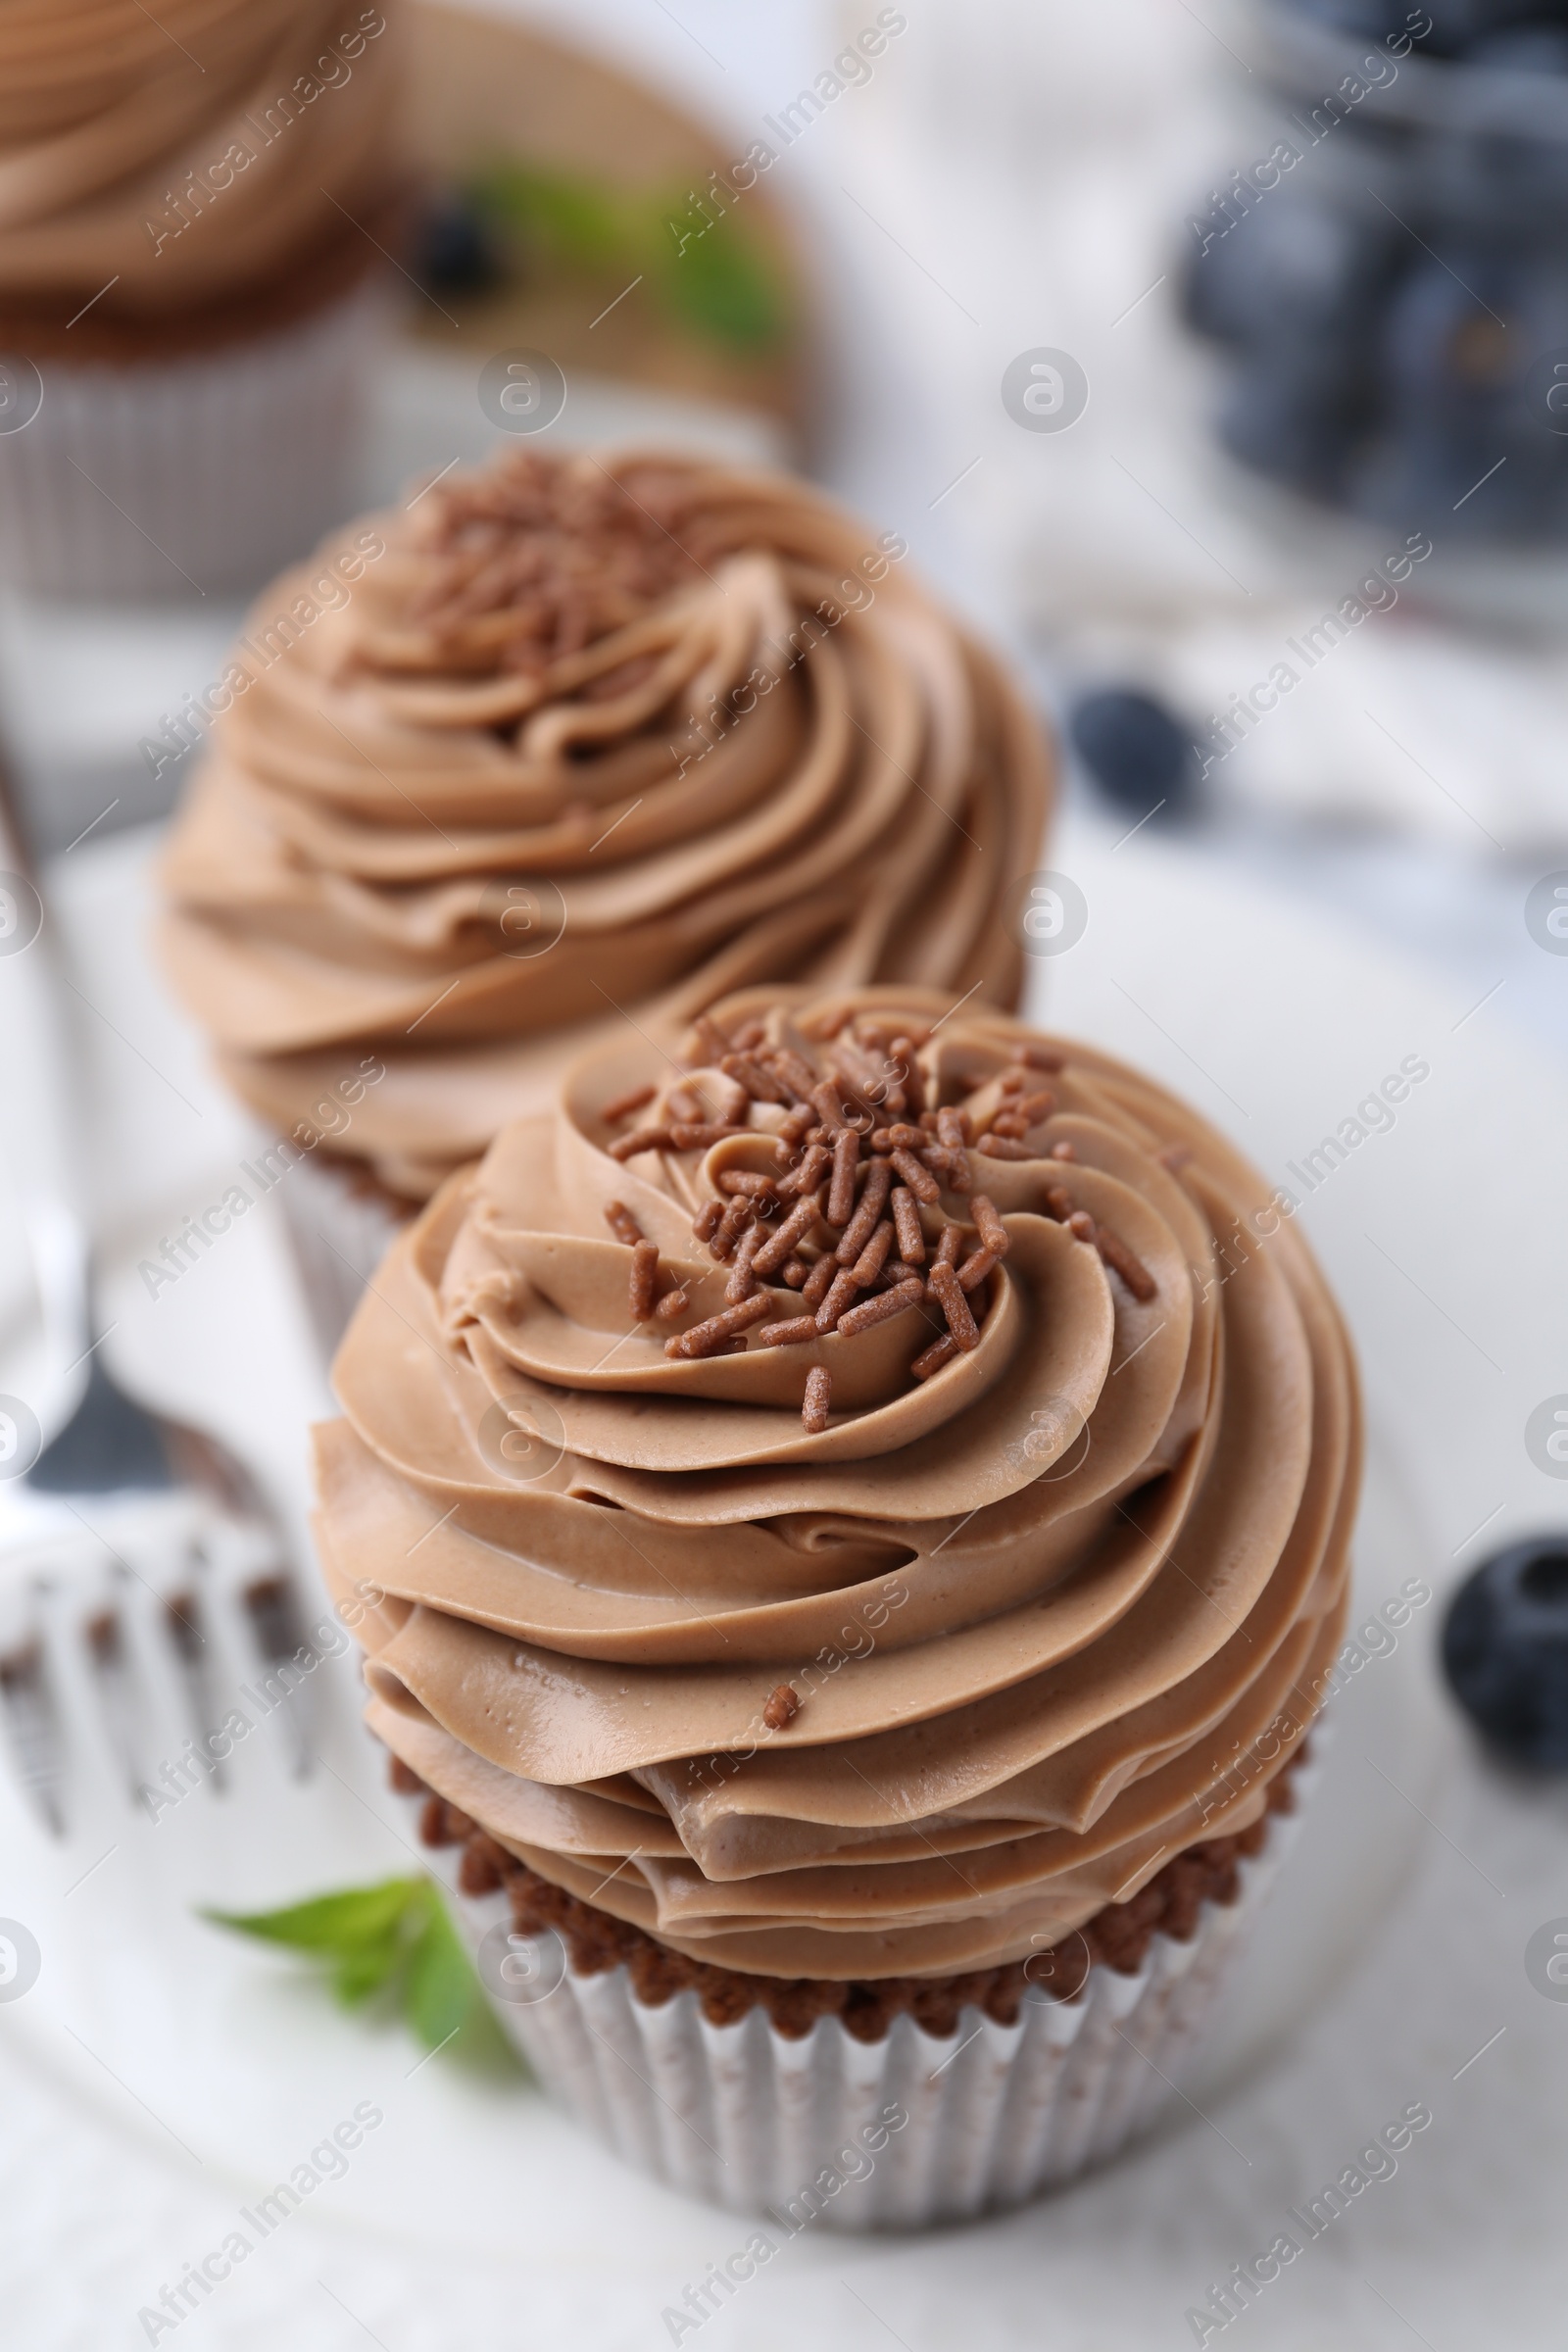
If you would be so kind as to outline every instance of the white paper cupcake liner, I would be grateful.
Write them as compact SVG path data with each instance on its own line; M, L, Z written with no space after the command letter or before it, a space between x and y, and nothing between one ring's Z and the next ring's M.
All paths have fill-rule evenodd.
M363 1294L407 1219L378 1195L357 1189L353 1164L319 1155L294 1159L279 1182L284 1218L315 1336L326 1362L333 1356Z
M457 1889L462 1847L438 1849L432 1860L470 1939L497 2018L554 2098L632 2164L690 2194L760 2217L781 2229L907 2230L968 2219L1060 2185L1116 2154L1151 2124L1173 2093L1296 1829L1316 1773L1309 1764L1294 1774L1295 1811L1272 1815L1262 1848L1239 1863L1240 1890L1232 1903L1205 1902L1190 1940L1156 1935L1136 1975L1096 1963L1077 2000L1028 1999L1012 2027L966 2007L952 2037L935 2036L902 2014L881 2041L860 2042L829 2016L799 2040L782 2035L760 2007L736 2025L710 2025L690 1988L659 2007L637 1999L624 1967L590 1976L575 1972L556 1935L512 1938L511 1989L497 1993L512 1917L505 1892L475 1899Z
M391 305L379 282L370 281L281 331L170 363L130 364L42 362L43 405L23 428L0 434L0 572L10 584L38 593L107 598L249 589L308 552L356 503L354 463L373 359L388 330Z

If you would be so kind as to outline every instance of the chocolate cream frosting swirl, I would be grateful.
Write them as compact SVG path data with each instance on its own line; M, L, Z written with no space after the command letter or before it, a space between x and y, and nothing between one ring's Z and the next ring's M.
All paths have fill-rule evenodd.
M129 0L7 0L0 7L0 310L70 314L94 297L93 319L157 319L285 277L327 244L362 247L365 267L376 260L361 226L391 193L391 133L395 87L395 4L361 7L360 0L162 0L155 14Z
M511 1124L398 1241L345 1339L334 1372L344 1417L318 1430L319 1543L331 1589L367 1647L370 1726L425 1782L544 1877L698 1960L782 1978L867 1979L989 1968L1056 1945L1188 1843L1247 1828L1311 1722L1343 1623L1360 1447L1355 1372L1341 1319L1305 1246L1254 1171L1192 1109L1122 1063L945 995L892 987L831 993L741 991L688 1036L678 1069L631 1030L570 1070L551 1112ZM906 1139L879 1269L812 1151L858 1161L858 1208L901 1129ZM790 1339L821 1256L864 1276L857 1308L829 1295L809 1340ZM936 1296L952 1226L973 1332ZM710 1199L759 1208L714 1236ZM820 1371L832 1384L826 1415L801 1410Z
M1051 794L1051 760L1037 722L991 656L958 630L912 576L897 534L877 535L799 480L661 454L550 458L526 450L439 484L373 525L384 552L281 648L276 616L314 611L346 537L262 598L236 657L241 676L174 834L167 864L167 956L177 989L214 1035L229 1078L264 1115L289 1126L371 1048L388 1067L347 1144L394 1190L419 1200L519 1111L547 1103L564 1061L627 1025L671 1039L693 1013L733 988L771 978L829 986L897 979L1014 1002L1022 959L1001 915L1006 885L1037 858Z

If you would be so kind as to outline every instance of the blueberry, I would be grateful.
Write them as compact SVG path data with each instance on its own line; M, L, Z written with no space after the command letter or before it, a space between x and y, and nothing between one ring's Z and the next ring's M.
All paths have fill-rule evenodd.
M1405 30L1411 11L1402 0L1293 0L1293 12L1310 18L1336 30L1363 39L1383 39Z
M1487 107L1471 124L1433 130L1422 138L1414 167L1426 219L1420 230L1428 246L1453 264L1453 244L1481 240L1506 268L1537 247L1551 251L1568 194L1568 142L1548 135L1530 135L1530 123L1519 116L1508 83L1504 83L1505 108L1493 84ZM1533 95L1561 107L1562 91L1533 75Z
M1489 1746L1507 1761L1537 1771L1568 1771L1568 1534L1553 1534L1519 1543L1486 1560L1462 1585L1448 1611L1442 1638L1443 1662L1450 1687Z
M1356 42L1384 42L1414 30L1409 19L1417 13L1403 0L1290 0L1291 13L1311 19L1329 30ZM1416 44L1423 53L1433 53L1448 31L1448 21L1455 13L1451 0L1446 8L1443 0L1432 0L1423 12L1433 19L1433 29Z
M1336 349L1291 334L1261 353L1249 355L1236 369L1221 406L1218 428L1223 445L1242 463L1301 492L1334 499L1349 473L1367 419L1362 368L1344 366Z
M1381 433L1353 486L1351 503L1373 519L1469 537L1490 534L1525 539L1559 528L1568 495L1568 440L1543 429L1530 406L1530 369L1540 353L1568 346L1568 274L1548 256L1450 245L1442 264L1422 257L1407 274L1387 312L1375 358Z
M1377 442L1351 476L1345 501L1355 514L1399 533L1424 532L1470 540L1529 536L1529 515L1521 517L1508 492L1506 464L1497 469L1498 452L1494 442L1488 442L1485 457L1469 441L1416 427ZM1544 529L1550 517L1544 513L1540 519Z
M1263 194L1251 212L1210 242L1190 265L1186 300L1191 323L1236 348L1240 361L1224 399L1219 424L1222 441L1245 465L1310 494L1339 495L1372 414L1370 355L1377 349L1379 314L1402 260L1403 234L1384 212L1361 202L1325 201L1318 188L1282 186Z
M1200 223L1208 241L1197 251L1199 232L1194 228L1184 290L1185 314L1198 331L1240 346L1265 346L1284 332L1331 338L1353 349L1368 333L1373 311L1393 270L1398 225L1373 207L1324 201L1319 192L1283 183L1260 192L1250 210L1227 222L1227 213L1201 200L1194 206L1189 219Z
M1293 10L1357 39L1385 40L1407 31L1415 33L1414 53L1425 56L1454 57L1467 51L1471 43L1495 29L1550 13L1536 0L1423 0L1419 7L1410 0L1292 0ZM1416 33L1424 17L1431 20L1431 31Z
M1179 813L1190 802L1195 775L1192 736L1163 704L1137 689L1115 688L1095 691L1080 697L1071 710L1067 726L1074 749L1104 796L1119 808L1143 817L1163 801L1163 816Z
M1379 364L1393 401L1452 417L1480 414L1508 376L1512 354L1506 318L1512 286L1495 253L1451 246L1442 259L1417 257L1387 308Z
M427 208L416 231L415 274L421 284L433 290L459 294L485 292L497 284L505 272L485 219L467 198L454 190L439 194Z
M1478 41L1545 13L1534 0L1431 0L1425 11L1433 17L1433 33L1416 43L1417 50L1461 57ZM1411 9L1418 22L1421 10Z
M1463 57L1466 65L1528 74L1568 74L1568 30L1561 25L1530 24L1487 33L1467 46Z

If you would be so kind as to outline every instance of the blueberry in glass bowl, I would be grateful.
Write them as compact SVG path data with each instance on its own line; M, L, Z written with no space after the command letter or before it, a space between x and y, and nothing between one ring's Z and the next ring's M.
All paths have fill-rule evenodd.
M1539 354L1568 347L1568 275L1555 258L1526 253L1503 260L1494 252L1449 245L1452 267L1423 257L1403 276L1385 306L1371 353L1372 395L1379 423L1348 487L1348 505L1372 519L1409 527L1440 514L1448 535L1525 538L1561 530L1568 521L1568 440L1549 430L1531 406L1533 372Z
M1389 41L1425 20L1431 28L1420 34L1421 52L1446 59L1472 58L1484 46L1512 38L1519 29L1537 30L1540 22L1563 13L1548 0L1424 0L1419 8L1410 7L1409 0L1290 0L1296 13L1327 28L1361 41Z
M1522 1541L1491 1556L1462 1584L1449 1608L1442 1636L1442 1662L1450 1687L1489 1748L1506 1762L1540 1773L1568 1772L1568 1531Z
M1568 434L1542 403L1568 341L1568 0L1254 0L1244 22L1256 89L1268 93L1273 117L1251 162L1239 165L1190 212L1180 279L1188 324L1226 351L1216 423L1222 445L1251 472L1373 522L1443 530L1446 540L1535 544L1568 541Z
M1240 462L1301 492L1340 503L1346 498L1377 417L1377 362L1380 322L1399 268L1396 227L1369 204L1331 200L1321 189L1285 185L1189 258L1183 292L1186 317L1197 331L1228 347L1232 364L1218 417L1221 441Z

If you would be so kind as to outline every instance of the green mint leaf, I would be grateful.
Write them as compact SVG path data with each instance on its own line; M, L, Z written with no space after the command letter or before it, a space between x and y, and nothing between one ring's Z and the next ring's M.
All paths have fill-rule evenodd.
M400 1980L407 1959L408 1937L401 1921L397 1928L359 1946L349 1948L337 1954L331 1972L332 1989L343 2006L354 2007Z
M415 2031L426 2048L437 2048L468 2022L482 1996L475 1971L444 1907L437 1900L411 1952L405 2009Z
M383 1991L428 2051L455 2041L456 2050L487 2071L515 2071L519 2062L491 2014L476 1974L433 1880L408 1877L323 1895L270 1912L238 1915L209 1908L201 1916L224 1928L296 1950L326 1965L333 1993L346 2006L358 2006Z
M779 341L786 323L780 292L769 265L751 238L725 217L685 242L678 252L670 245L661 250L659 288L667 311L690 330L741 350L760 350Z
M415 1902L422 1903L428 1882L419 1878L393 1879L371 1886L329 1893L270 1912L235 1914L208 1908L202 1915L214 1923L233 1931L301 1950L329 1955L353 1950L395 1930Z
M592 181L506 163L483 174L469 190L473 200L532 247L543 259L591 271L620 265L637 242L635 211L623 196Z
M668 323L688 334L744 353L758 353L780 342L787 328L787 302L777 268L750 222L699 202L696 190L631 190L503 161L477 175L467 189L469 200L537 264L610 280L642 277L646 295Z

